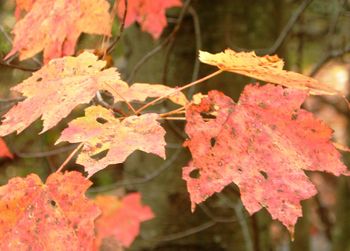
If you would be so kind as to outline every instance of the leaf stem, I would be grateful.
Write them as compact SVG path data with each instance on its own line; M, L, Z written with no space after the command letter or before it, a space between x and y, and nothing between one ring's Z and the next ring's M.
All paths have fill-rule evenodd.
M186 117L161 117L158 119L167 120L175 120L182 121L186 121ZM212 118L203 118L204 121L208 121L213 120Z
M157 98L150 102L146 104L137 110L136 109L136 114L138 114L142 111L158 102L159 101L169 97L177 93L178 92L195 85L205 81L223 72L224 71L220 69L204 77L193 82L187 84L181 87L176 89L175 91Z
M181 114L185 113L185 107L180 107L180 108L164 113L158 115L161 117L165 117L171 115L177 114Z
M56 173L60 172L74 156L80 149L83 145L83 143L80 143L76 148L67 158L61 165L57 170Z
M119 97L126 103L128 107L134 114L138 114L137 112L130 103L131 102L129 102L121 95L110 85L109 84L105 84L109 87L111 88L108 90L114 93L111 93Z
M178 120L185 121L186 119L186 117L161 117L158 119L167 120Z

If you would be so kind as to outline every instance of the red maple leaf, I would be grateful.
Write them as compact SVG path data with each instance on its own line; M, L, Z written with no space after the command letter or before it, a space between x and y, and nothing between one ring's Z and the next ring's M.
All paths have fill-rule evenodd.
M69 172L64 174L59 173L55 173L49 176L45 184L42 183L40 179L36 174L32 174L24 178L14 178L9 181L7 185L0 187L0 249L4 251L11 250L40 250L44 251L59 250L83 251L92 249L94 236L94 220L100 213L99 209L90 201L86 198L84 194L86 190L92 183L87 180L78 172Z
M44 122L43 132L55 126L60 120L68 115L78 104L87 103L93 98L98 90L106 90L112 94L115 102L131 102L135 101L142 102L149 98L158 97L167 94L173 94L168 97L172 102L183 106L188 103L186 96L181 92L176 92L176 88L172 88L164 85L156 84L136 83L130 86L120 79L117 69L113 67L105 70L106 62L98 59L96 55L88 52L85 52L76 57L67 56L63 58L53 59L30 77L11 89L21 93L27 98L22 102L20 102L9 110L1 124L0 129L0 135L4 136L16 130L18 134L41 116Z
M18 21L15 26L13 32L15 36L12 49L6 57L7 58L19 51L21 60L27 59L44 50L44 61L47 62L51 59L73 54L75 47L77 41L82 32L109 36L111 31L111 17L109 13L109 3L105 0L60 0L62 1L49 0L23 1L18 1L17 14L22 9L29 11L24 18Z
M293 233L295 223L302 214L300 201L311 197L316 194L316 189L302 170L324 171L338 175L346 172L346 167L339 159L340 155L330 141L332 130L310 113L299 108L308 94L303 91L284 88L268 84L264 86L252 85L247 86L237 104L230 98L217 91L211 91L207 97L202 99L199 105L194 104L189 106L186 113L187 120L186 131L190 139L184 144L189 147L193 157L193 161L183 169L183 177L187 182L187 186L192 202L192 209L198 204L216 192L220 192L225 186L233 182L239 187L243 203L250 215L264 207L269 211L273 218L280 221ZM210 113L217 116L207 122L202 118L203 113Z
M140 231L140 226L141 222L151 219L154 217L152 210L147 206L143 206L141 203L141 197L139 193L133 193L127 195L120 200L114 196L100 196L96 197L95 201L102 211L101 216L95 221L97 237L96 235L95 249L98 250L98 249L104 241L113 242L113 240L125 247L129 247Z
M152 35L154 39L158 39L167 23L165 12L167 8L182 6L181 0L130 0L128 2L127 14L125 22L126 27L130 26L132 23L136 22L140 23L143 31L146 31ZM118 8L118 15L121 20L123 16L125 9L125 5L124 1L120 1Z
M20 102L9 110L1 124L0 129L0 135L4 136L16 130L18 134L41 116L44 122L43 132L55 126L60 120L68 115L78 104L87 103L93 98L98 90L105 90L112 91L121 89L123 90L128 88L127 84L120 80L119 74L115 68L103 69L107 63L99 59L93 54L86 52L76 57L70 56L53 60L36 72L29 78L10 89L21 93L27 98L22 102Z

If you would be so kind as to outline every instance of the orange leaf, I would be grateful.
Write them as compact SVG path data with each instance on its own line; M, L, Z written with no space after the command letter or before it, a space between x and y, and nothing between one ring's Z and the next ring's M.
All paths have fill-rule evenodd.
M121 200L114 196L107 195L103 196L97 196L95 201L102 211L102 213L95 222L96 230L95 250L99 250L104 243L116 243L113 245L120 246L129 247L139 233L140 231L140 226L141 222L151 219L154 217L152 210L147 206L143 206L141 203L141 197L139 193L133 193L127 195L123 198Z
M287 87L310 91L311 94L339 95L339 92L329 86L319 82L318 80L311 78L295 72L283 70L284 62L276 55L272 56L266 55L262 57L256 56L255 52L236 52L230 49L226 49L224 52L213 54L202 51L199 52L199 60L204 63L216 66L223 70L232 72L275 84L279 84Z
M225 186L233 182L240 188L242 202L251 215L264 207L269 211L273 219L278 219L293 233L295 223L302 214L300 201L307 199L316 194L316 188L302 170L330 172L335 175L346 174L347 167L339 160L340 155L331 142L332 130L306 110L299 108L307 96L306 92L293 89L285 89L281 87L268 84L264 86L250 85L245 88L237 104L230 98L217 91L209 92L208 97L204 97L199 105L189 105L186 115L187 120L186 131L190 139L184 144L189 147L193 157L193 161L183 169L183 177L187 182L187 186L192 202L192 209L198 204L216 192L220 192ZM202 115L216 113L216 119L204 120Z
M0 139L0 158L9 158L13 159L13 156L6 144L6 143L1 137Z
M35 2L31 1L20 1L18 6L17 13L21 8L29 11L24 18L17 22L14 28L13 32L15 36L12 49L6 57L7 58L18 52L20 53L20 60L24 60L33 56L44 49L44 61L47 62L51 59L73 54L74 52L76 43L82 32L110 36L112 20L108 11L110 7L108 1L104 0L36 0Z
M181 1L179 0L128 0L128 5L127 14L125 22L126 27L130 26L132 23L137 22L141 24L142 30L147 32L151 34L154 39L158 39L160 36L167 23L165 12L167 8L178 7L182 5ZM124 1L120 1L118 8L118 15L121 20L124 14L125 9L125 5Z
M130 116L121 121L113 116L112 112L100 106L91 106L85 110L85 117L78 118L69 123L69 126L62 132L61 136L56 143L67 141L73 143L84 142L82 150L77 159L77 163L83 165L88 173L89 177L98 171L106 167L107 165L121 163L133 152L137 150L155 154L165 159L165 151L164 147L166 143L164 139L165 131L157 121L159 114L149 113L138 116ZM97 160L93 157L100 154L108 149L106 156Z
M84 195L86 189L92 184L79 173L73 172L63 174L59 173L55 173L49 176L45 184L42 183L40 179L36 174L32 174L24 178L14 178L9 181L7 185L0 187L0 235L1 239L0 244L0 249L4 251L9 250L39 250L43 251L60 250L70 250L74 251L79 250L83 251L92 249L94 236L94 220L100 213L99 209L90 201Z
M104 61L98 60L96 56L90 53L86 52L76 57L67 57L53 60L42 68L20 84L11 89L19 92L28 98L14 106L5 116L5 119L0 127L0 135L4 136L15 131L19 133L41 116L44 122L43 132L55 126L60 120L68 115L77 105L87 103L93 98L98 90L109 90L121 88L127 88L128 86L125 82L121 81L118 73L115 68L111 68L101 71L104 67L106 63Z

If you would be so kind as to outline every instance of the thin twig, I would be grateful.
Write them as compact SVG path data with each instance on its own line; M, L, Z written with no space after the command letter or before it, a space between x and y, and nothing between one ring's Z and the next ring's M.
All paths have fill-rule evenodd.
M166 159L162 165L152 173L146 176L145 177L119 181L105 186L97 187L90 188L88 192L91 193L99 193L108 192L122 186L137 185L146 183L156 178L157 177L166 170L171 167L172 167L173 162L177 159L181 152L182 152L183 148L178 148L171 157Z
M16 69L29 72L34 72L40 69L38 68L30 68L23 66L9 63L3 62L5 61L0 61L0 65L5 67L10 68Z
M110 109L111 108L111 104L110 106L103 98L100 91L97 91L96 94L96 99L99 104L106 108Z
M193 82L187 84L181 87L176 89L175 91L162 96L157 98L141 107L135 112L138 114L142 111L158 102L171 96L185 89L200 83L205 81L223 72L224 71L220 69L204 77Z
M314 77L323 66L324 65L332 59L337 58L343 56L348 53L350 53L350 45L348 45L344 48L342 49L332 50L325 54L315 65L311 71L309 75L312 77Z
M44 158L50 156L52 156L69 151L75 148L75 146L74 145L70 145L68 146L63 147L56 149L55 149L48 151L25 153L14 151L14 152L18 157L23 158Z
M57 170L56 173L62 171L62 170L66 165L74 156L80 149L83 145L83 143L80 143L76 148L67 158L61 165Z
M330 241L332 241L332 234L333 224L328 214L329 214L328 210L327 209L322 203L320 197L321 196L315 196L314 199L316 203L317 207L317 210L319 217L323 224L325 229L325 234L326 238Z
M241 202L239 201L236 203L234 203L222 193L219 193L218 195L221 199L225 200L228 206L234 210L236 215L238 219L238 221L241 226L242 232L246 245L246 247L247 251L252 251L253 249L253 241L251 235L249 231L249 226L248 228L247 220L243 211L243 206ZM236 190L234 188L232 191L236 194ZM238 197L239 199L239 194Z
M182 121L186 121L186 117L161 117L158 119L165 120L173 120Z
M180 140L184 140L187 139L187 136L182 129L180 129L176 126L177 125L173 123L175 122L171 120L164 120L165 124L169 126L169 127Z
M12 45L12 39L11 38L5 30L5 27L4 29L3 25L0 24L0 30L1 32L4 36L9 44Z
M135 75L141 67L144 64L153 56L161 50L164 46L168 44L177 33L179 31L188 8L191 1L192 0L186 0L180 13L175 26L171 33L157 46L146 54L134 67L131 72L128 78L127 82L131 83Z
M148 239L142 238L147 241L158 242L164 242L177 240L197 233L205 230L217 224L217 222L213 221L209 221L205 223L195 227L182 231L178 233L174 233L166 236L156 238Z
M236 222L237 222L237 219L233 217L227 217L217 216L212 213L209 209L208 207L203 204L200 204L198 205L209 218L218 223Z
M0 98L0 103L10 103L22 101L26 98L24 97L18 97L16 98Z
M170 58L171 54L175 47L175 37L172 37L168 44L168 46L164 55L165 61L164 59L163 70L162 83L167 83L167 79L168 71L170 63Z
M194 28L195 42L196 46L195 61L193 67L192 77L191 80L192 82L196 80L198 78L200 66L200 62L197 54L199 50L203 49L202 48L202 44L201 31L199 18L197 13L195 9L191 6L190 5L188 12L191 14L193 22ZM194 86L188 90L188 95L191 97L195 91L196 87Z
M254 243L254 251L260 251L260 236L259 223L258 218L256 214L254 214L251 216L252 224L252 228Z
M128 107L134 114L138 114L137 112L131 104L131 103L127 101L124 97L117 92L111 85L108 84L106 85L110 87L109 91L113 92L111 93L119 97L126 103Z
M179 108L165 113L159 114L161 117L165 117L171 115L177 114L181 114L185 113L185 107L181 107Z
M280 33L278 37L270 48L266 49L255 50L259 53L264 54L272 54L276 52L280 47L283 43L302 14L309 5L313 0L304 0L300 5L297 10L294 11L292 15L289 19L287 23L284 27L282 31Z
M128 2L128 0L124 0L125 9L123 14L122 21L119 28L119 33L115 39L114 39L106 50L107 54L111 54L111 53L121 38L125 27L125 22L127 14Z
M96 102L100 105L106 108L111 110L115 113L117 113L122 116L125 117L129 116L121 110L115 107L114 107L106 102L103 98L101 92L102 91L97 91L96 94Z

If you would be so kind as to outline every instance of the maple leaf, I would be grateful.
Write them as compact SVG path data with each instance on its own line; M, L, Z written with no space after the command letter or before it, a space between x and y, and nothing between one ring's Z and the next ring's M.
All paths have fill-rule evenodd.
M68 127L62 133L56 144L63 141L67 141L71 143L83 142L82 150L77 159L76 163L83 165L88 173L89 177L98 171L111 164L123 163L129 155L136 150L140 150L149 153L153 153L165 159L165 141L164 139L165 131L157 121L160 115L153 113L149 113L138 116L130 116L121 121L113 116L112 112L100 106L91 106L86 109L84 117L78 118L69 123ZM93 157L107 150L109 151L106 156L98 160Z
M44 49L44 61L47 62L51 59L73 54L75 47L77 41L82 32L110 36L112 21L111 16L108 11L110 7L108 1L104 0L47 0L25 1L18 1L17 13L22 9L29 11L24 18L17 22L13 30L14 35L13 48L4 59L8 58L18 52L20 53L20 60L24 60L33 56Z
M346 168L339 159L340 155L330 141L332 130L310 113L299 108L308 94L302 90L287 89L269 84L264 86L250 85L245 88L237 104L230 98L217 91L210 91L207 97L203 97L199 105L190 105L187 109L186 116L187 120L186 131L190 139L184 143L192 152L193 160L189 165L183 169L183 177L187 182L187 187L191 198L193 211L196 204L205 200L215 192L219 192L227 185L234 182L240 190L242 202L251 215L263 207L267 209L274 219L281 221L292 234L298 217L302 215L300 201L311 197L317 193L315 188L303 171L304 170L329 172L335 175L345 174ZM206 113L215 114L217 118L205 121L201 115Z
M175 88L157 84L143 84L137 83L130 86L119 78L120 76L116 68L110 68L102 71L107 62L98 59L93 53L85 52L76 57L66 57L53 60L20 84L10 89L21 93L28 98L13 107L6 115L0 127L0 135L3 136L16 131L19 133L29 126L33 122L41 116L44 122L42 133L49 130L65 117L78 105L90 102L98 90L106 90L112 94L115 102L122 102L143 101L149 97L157 97L171 93L175 93L167 98L180 105L184 105L188 103L186 96L181 92L177 92Z
M184 106L189 102L185 95L181 92L176 90L176 88L172 88L164 85L158 84L135 83L129 87L119 91L120 95L128 102L137 101L144 101L148 98L155 98L169 94L173 94L168 97L172 102ZM118 101L123 101L122 99Z
M101 71L104 67L106 63L101 60L97 60L97 57L90 53L86 52L76 57L67 57L53 60L20 84L10 89L21 93L27 97L24 101L19 103L15 106L5 115L5 119L0 127L0 135L4 136L15 131L19 133L41 116L44 122L42 133L56 125L60 120L68 115L77 105L87 103L93 98L98 90L106 90L112 93L116 89L129 87L126 83L120 80L119 74L114 67Z
M0 139L0 158L9 158L13 159L14 156L13 155L10 151L6 144L6 143L1 137Z
M141 197L139 193L131 193L120 199L114 196L109 195L99 196L95 197L95 202L102 211L102 214L95 220L96 232L95 250L99 250L99 248L104 241L115 243L125 247L129 247L139 233L140 231L140 226L141 222L152 219L154 215L151 209L147 206L143 206L141 203Z
M44 251L55 250L79 250L83 251L92 249L94 236L94 219L100 214L100 210L90 201L86 198L84 194L86 190L92 183L87 180L78 172L68 172L64 174L56 173L49 176L45 184L42 183L39 177L35 174L31 174L25 178L14 178L9 181L7 185L0 187L0 249L4 251L9 250L40 250Z
M129 0L128 3L127 14L125 22L126 27L130 26L132 23L137 22L141 24L142 30L147 32L151 34L154 39L158 39L167 23L165 12L167 8L178 7L182 5L181 0L151 0L153 1L145 0ZM118 8L118 15L121 20L124 14L125 9L125 5L124 1L120 1Z
M295 72L283 70L284 64L283 60L276 55L272 56L267 55L260 57L255 54L255 52L236 52L230 49L226 49L224 52L213 54L202 51L199 52L199 60L204 63L216 66L224 71L228 71L243 75L271 83L278 84L291 88L293 88L310 91L310 93L318 95L326 94L327 95L339 95L339 92L328 85L322 83L317 80Z

